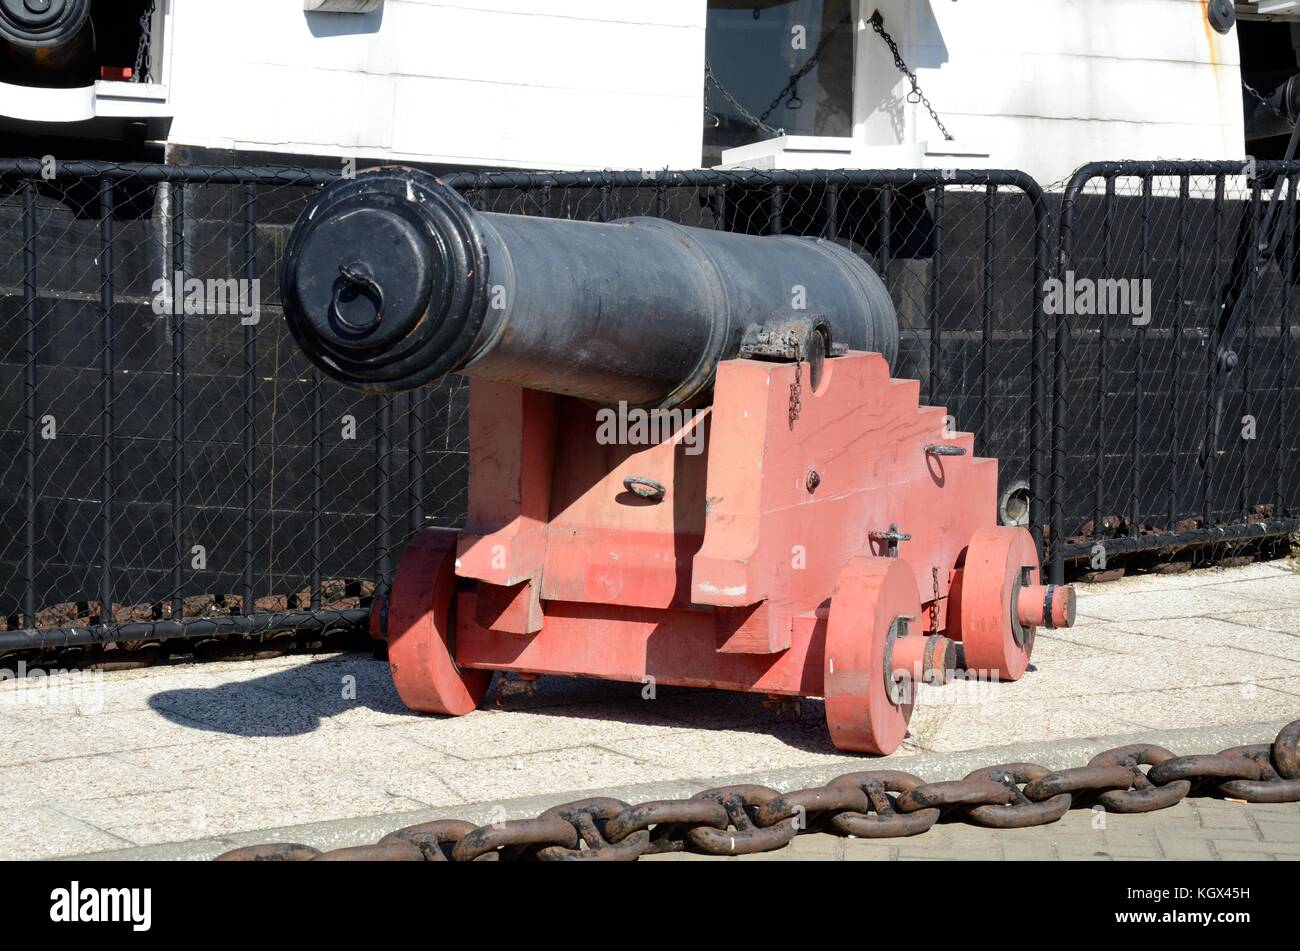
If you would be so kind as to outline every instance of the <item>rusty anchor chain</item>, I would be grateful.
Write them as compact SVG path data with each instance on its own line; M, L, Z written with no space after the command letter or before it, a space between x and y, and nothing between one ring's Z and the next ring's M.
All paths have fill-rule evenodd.
M1285 726L1273 742L1232 747L1216 754L1178 755L1154 744L1133 744L1098 753L1087 765L1053 771L1033 763L998 764L970 772L964 779L933 782L897 769L844 773L823 785L784 793L761 785L734 785L705 790L687 799L651 801L634 805L611 797L589 798L552 807L535 818L509 820L479 826L460 820L438 820L397 830L374 844L324 851L296 843L271 843L238 848L219 856L217 861L634 861L644 855L681 851L724 856L779 850L800 834L816 831L868 839L922 835L941 819L1003 829L1031 827L1056 822L1072 807L1087 806L1119 813L1149 812L1171 806L1190 795L1217 795L1247 802L1274 803L1300 801L1300 719Z

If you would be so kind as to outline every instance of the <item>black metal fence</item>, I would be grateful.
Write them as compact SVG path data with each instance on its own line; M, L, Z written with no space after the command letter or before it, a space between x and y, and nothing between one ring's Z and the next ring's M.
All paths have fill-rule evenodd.
M1296 242L1298 162L1125 162L1088 164L1072 178L1064 194L1061 213L1060 304L1056 345L1051 520L1057 558L1084 558L1097 568L1111 555L1286 535L1300 526L1300 377L1294 352L1300 332L1292 303L1300 273Z
M459 381L392 398L364 397L322 380L300 356L279 320L278 257L295 217L329 173L295 169L65 163L51 166L32 160L0 164L0 319L4 324L0 429L4 443L0 587L6 618L0 649L311 626L360 620L376 587L385 585L407 536L420 525L457 525L464 514L466 391ZM900 372L921 378L926 400L946 403L962 425L979 433L979 451L1005 459L1007 483L1037 478L1037 500L1046 498L1046 331L1035 303L1047 265L1047 212L1035 182L1016 172L453 174L448 181L482 209L594 219L650 213L701 227L828 236L867 256L888 279L904 330Z
M467 389L458 379L394 398L365 397L321 379L301 356L279 320L279 257L292 224L312 193L337 175L320 170L0 161L0 525L0 650L359 623L412 531L424 525L459 525L465 507ZM977 452L1002 459L1002 486L1032 506L1028 519L1061 576L1066 558L1091 557L1097 540L1111 551L1189 540L1188 531L1252 532L1264 505L1274 534L1294 511L1296 450L1279 427L1295 414L1297 375L1288 351L1291 283L1249 295L1249 340L1228 390L1283 395L1258 411L1254 446L1215 453L1194 497L1178 467L1206 454L1193 435L1220 388L1206 389L1206 349L1194 332L1222 312L1221 285L1233 273L1255 289L1294 251L1295 192L1285 191L1285 247L1259 267L1244 266L1241 220L1265 222L1268 165L1255 186L1236 196L1229 171L1187 170L1182 196L1164 197L1163 172L1150 169L1148 193L1128 194L1131 169L1082 170L1065 194L1058 249L1056 211L1061 202L1022 173L1001 171L851 172L459 173L446 179L480 209L601 220L646 213L701 227L830 237L862 255L884 275L898 310L903 340L897 373L921 379L923 400L948 406L959 427L977 433ZM1155 283L1151 323L1130 325L1052 312L1043 295L1066 270L1092 278L1127 275ZM1221 432L1238 408L1235 396L1213 414ZM1220 183L1198 206L1200 174Z

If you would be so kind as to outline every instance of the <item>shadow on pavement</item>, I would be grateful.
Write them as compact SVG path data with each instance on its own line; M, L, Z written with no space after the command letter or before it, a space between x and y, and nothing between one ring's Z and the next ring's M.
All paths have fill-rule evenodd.
M476 716L495 711L592 721L592 742L599 742L602 721L672 728L771 735L783 744L803 751L836 753L827 736L822 702L806 698L796 703L774 703L759 695L677 687L657 687L654 699L644 699L642 684L548 676L529 682L498 673ZM272 670L255 678L203 687L186 687L160 691L148 698L151 709L178 725L243 737L280 737L308 735L330 720L361 709L413 721L445 719L408 710L394 691L387 664L366 653L357 652L320 658L306 665Z

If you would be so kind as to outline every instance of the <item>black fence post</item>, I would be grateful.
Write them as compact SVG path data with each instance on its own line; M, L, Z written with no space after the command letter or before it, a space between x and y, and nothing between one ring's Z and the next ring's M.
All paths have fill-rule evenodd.
M311 540L309 599L311 611L319 611L322 605L322 579L321 556L323 528L322 496L323 486L323 404L322 381L320 371L313 366L311 373L311 438L312 464L310 512Z
M1292 284L1298 278L1296 260L1296 236L1297 186L1300 182L1300 176L1291 173L1287 180L1287 208L1284 221L1284 257L1286 277L1282 284L1282 306L1279 313L1278 336L1278 357L1274 388L1277 395L1277 415L1275 425L1275 483L1273 515L1280 518L1286 515L1284 488L1285 480L1286 434L1290 431L1287 425L1288 401L1286 382L1288 378L1290 329L1292 313Z
M1217 320L1208 330L1207 351L1203 395L1203 469L1202 478L1203 500L1203 526L1207 528L1213 524L1215 515L1213 504L1217 456L1217 443L1215 437L1215 417L1213 384L1220 339ZM1221 173L1215 176L1214 209L1214 251L1216 288L1224 286L1224 278L1219 272L1219 265L1223 257L1223 236L1224 204L1226 197L1226 176Z
M114 621L113 602L113 577L115 549L113 544L114 500L115 489L113 476L115 423L114 418L114 375L115 370L113 313L114 305L113 271L114 207L114 182L106 177L100 180L99 192L100 214L100 326L101 338L100 490L101 562L99 593L100 599L100 624L110 624Z
M25 358L24 363L24 536L23 623L28 627L36 628L36 528L37 508L36 463L38 431L37 350L38 311L37 298L37 270L36 186L32 181L23 182L23 297Z
M243 446L244 452L242 585L244 614L254 614L255 598L254 572L257 493L257 355L256 325L245 318L243 341L244 361ZM257 209L258 187L254 182L243 185L244 233L244 274L250 302L257 277Z
M169 517L174 551L172 573L171 615L174 620L184 617L185 559L186 555L184 523L186 454L185 333L184 282L187 265L185 241L185 182L168 183L171 220L172 273L167 279L172 282L171 309L171 370L172 374L171 421L172 486Z
M979 447L986 446L989 438L991 398L991 355L994 333L993 307L996 267L996 201L999 187L991 184L985 186L984 203L984 240L982 252L981 319L981 330L979 354L980 373L979 382L979 420L976 432Z
M375 531L376 591L387 588L391 580L391 437L393 398L389 396L377 396L375 447L376 497L375 510Z
M1143 407L1145 399L1145 349L1146 327L1136 325L1130 318L1129 327L1134 343L1134 406L1130 420L1131 440L1130 498L1129 503L1129 536L1136 538L1141 534L1143 509L1144 465L1147 459L1143 437ZM1150 250L1153 177L1149 174L1142 177L1139 265L1139 280L1145 281L1149 278L1151 257Z
M942 377L941 371L942 355L942 303L944 268L944 204L945 189L941 180L934 188L933 211L933 239L931 279L929 289L929 357L927 402L931 405L940 405Z
M1190 175L1179 175L1178 220L1176 244L1175 281L1177 296L1175 303L1173 325L1174 355L1169 376L1170 394L1179 392L1180 374L1185 347L1183 318L1187 293L1186 281L1187 233L1187 207L1190 196ZM1182 401L1177 401L1171 409L1171 422L1168 443L1170 461L1167 490L1166 531L1176 531L1178 499L1177 461L1179 454L1178 436L1184 416Z

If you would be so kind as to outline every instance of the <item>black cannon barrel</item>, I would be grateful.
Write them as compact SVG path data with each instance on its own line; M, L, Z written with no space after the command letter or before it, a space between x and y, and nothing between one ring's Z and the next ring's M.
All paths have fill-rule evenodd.
M328 375L366 392L395 392L415 387L454 372L597 401L664 407L703 402L709 393L719 360L734 357L765 328L816 324L831 346L880 352L893 364L899 346L896 316L887 291L869 265L832 241L784 236L759 237L688 227L649 217L601 223L479 212L429 173L387 168L327 186L300 216L285 251L282 289L286 321L301 347Z
M89 85L93 80L93 32L90 13L91 0L0 0L0 80L22 84L58 87Z

